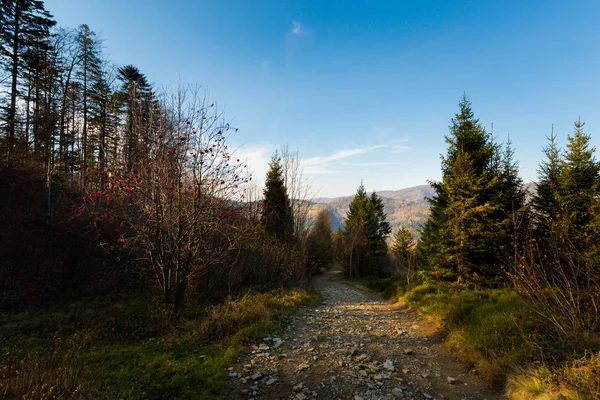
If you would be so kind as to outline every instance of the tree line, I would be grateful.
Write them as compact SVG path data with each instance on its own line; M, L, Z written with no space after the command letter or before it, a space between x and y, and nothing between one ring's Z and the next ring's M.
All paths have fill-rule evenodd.
M178 315L189 299L190 289L197 299L217 299L235 293L248 285L281 284L302 279L330 263L331 231L328 215L320 215L314 232L310 232L308 188L302 177L301 159L297 153L285 147L273 157L262 194L255 190L246 161L237 156L228 141L229 135L239 130L227 122L222 112L197 87L183 84L173 90L158 91L135 65L116 66L104 56L102 42L90 27L84 24L75 29L60 28L40 0L7 0L0 2L0 45L1 77L0 151L3 170L35 170L44 176L45 226L54 228L68 226L79 237L94 241L108 254L117 255L121 263L134 266L139 273L131 273L129 279L141 279L160 293L167 310Z

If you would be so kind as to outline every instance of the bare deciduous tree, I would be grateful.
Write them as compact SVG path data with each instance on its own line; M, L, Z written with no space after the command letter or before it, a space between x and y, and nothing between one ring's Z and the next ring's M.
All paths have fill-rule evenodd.
M224 122L221 114L201 96L196 88L182 87L174 94L164 96L160 108L152 117L147 143L146 156L140 159L133 172L124 161L119 168L105 171L107 185L102 191L88 193L85 199L91 216L97 220L105 218L113 219L120 224L120 242L138 251L138 256L151 267L162 290L165 303L175 314L183 309L188 281L192 276L204 274L211 266L219 263L227 252L235 247L236 220L240 211L233 203L242 196L243 185L250 180L243 165L231 156L226 139L230 126Z
M294 235L301 244L305 243L310 227L310 222L309 213L311 205L311 201L313 197L311 193L311 187L309 183L303 175L304 171L303 161L299 154L298 150L292 150L286 145L280 149L281 165L282 163L284 182L292 205L294 220Z

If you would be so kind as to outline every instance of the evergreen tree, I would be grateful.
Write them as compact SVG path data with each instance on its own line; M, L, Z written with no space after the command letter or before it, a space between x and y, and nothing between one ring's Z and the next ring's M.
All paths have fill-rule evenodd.
M568 228L566 233L571 241L581 250L585 252L597 244L596 238L593 234L594 229L593 222L593 210L600 194L600 166L594 157L595 148L590 146L590 136L583 132L583 124L579 119L575 123L575 133L568 136L567 150L562 161L562 173L560 177L560 188L558 192L558 200L563 221Z
M314 273L330 266L333 260L332 225L331 217L328 209L324 208L318 212L315 224L308 236L307 245L309 268L309 272Z
M145 75L140 72L138 68L132 65L127 65L118 69L118 77L122 82L122 87L120 92L119 92L121 103L125 108L125 154L128 170L132 169L137 161L143 156L141 144L144 142L144 132L149 127L149 123L152 107L152 89Z
M401 225L401 227L394 233L392 246L391 247L391 252L396 255L404 257L414 248L414 243L412 235L405 225Z
M354 197L349 206L349 210L344 223L346 230L346 240L349 244L350 251L348 263L348 275L356 277L365 275L372 264L374 260L369 244L369 239L374 237L378 228L375 210L371 201L365 190L364 185L361 183Z
M108 167L107 158L116 159L116 140L118 108L118 94L114 91L112 86L108 79L108 72L101 70L97 76L93 85L90 89L90 98L91 102L89 110L90 114L90 125L97 131L98 137L98 164L102 172ZM104 175L100 174L100 186L104 188Z
M416 271L416 256L414 239L410 231L403 225L394 233L391 249L392 256L394 257L399 273L405 274L408 284L410 282Z
M549 143L543 150L546 160L542 161L538 170L538 181L536 184L536 192L532 200L532 204L537 235L541 237L547 237L551 232L553 223L560 214L559 195L562 170L562 161L560 151L556 143L556 136L553 129L548 139Z
M435 194L429 201L431 205L431 215L423 228L418 250L423 267L434 277L438 279L465 281L470 280L481 281L500 276L507 252L512 249L515 238L511 229L511 220L516 210L523 211L524 196L517 166L513 159L513 151L508 142L504 152L474 116L469 99L464 95L459 104L460 110L451 121L450 135L446 136L448 151L442 159L442 182L432 182Z
M490 250L495 250L494 258L502 264L516 265L519 245L522 241L525 230L529 223L530 217L530 211L526 201L526 191L523 186L523 182L518 173L518 165L514 158L514 150L510 137L504 145L504 151L499 157L498 169L493 173L494 179L488 184L487 191L491 192L491 202L495 207L490 220L494 221L488 226L493 229L488 244Z
M420 238L416 246L417 256L421 267L427 270L429 275L436 279L442 279L445 274L445 267L447 263L446 247L443 243L446 239L444 232L446 222L445 211L448 205L448 196L445 186L440 182L428 181L434 192L432 197L426 199L430 206L430 215L420 231Z
M362 182L350 204L344 224L346 228L346 241L350 244L349 271L349 276L380 275L383 271L383 267L387 259L387 250L386 239L392 229L387 221L382 199L375 193L368 197Z
M11 159L14 151L16 126L17 122L17 98L19 94L19 79L24 71L25 54L38 46L48 43L45 39L49 37L49 29L56 24L50 13L45 10L42 0L1 0L0 5L0 19L2 27L0 31L0 48L1 66L10 74L11 82L9 93L9 103L5 114L7 147L8 158Z
M81 144L82 148L81 153L81 182L86 183L84 178L88 165L88 159L93 153L88 145L88 127L91 89L96 82L100 80L101 69L100 47L95 33L89 29L88 25L83 24L78 28L77 39L79 49L80 69L76 72L81 84L83 108Z
M384 205L383 200L376 192L372 192L370 200L374 208L377 221L377 229L372 240L374 247L377 253L382 255L386 255L387 249L386 239L390 235L391 231L391 226L387 219L387 215L384 210Z
M286 242L292 242L294 229L293 212L283 178L283 172L280 159L276 153L272 158L266 177L265 186L263 193L264 197L263 204L263 212L261 221L266 231L280 240Z

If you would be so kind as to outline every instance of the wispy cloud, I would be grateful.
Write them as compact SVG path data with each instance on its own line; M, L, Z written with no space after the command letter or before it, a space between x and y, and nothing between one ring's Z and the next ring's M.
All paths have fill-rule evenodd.
M304 26L298 22L297 21L293 21L292 24L292 33L296 35L302 35L306 33L307 32Z
M352 156L364 154L376 149L381 148L386 146L384 145L378 145L374 146L370 146L358 148L341 150L335 152L327 156L319 157L313 157L306 159L305 163L307 166L328 164L332 162L347 158Z
M354 166L365 167L380 166L399 165L402 163L398 162L342 162L341 165Z
M356 148L339 150L327 156L312 157L305 160L305 174L319 174L336 173L335 166L357 166L362 167L392 165L397 164L397 162L388 162L384 161L370 162L353 161L353 162L343 160L353 157L364 155L376 150L386 150L393 153L397 153L406 151L410 149L408 146L399 145L392 143L384 144L360 147Z
M402 153L408 151L412 149L410 146L402 145L391 145L390 147L389 145L389 150L394 153Z

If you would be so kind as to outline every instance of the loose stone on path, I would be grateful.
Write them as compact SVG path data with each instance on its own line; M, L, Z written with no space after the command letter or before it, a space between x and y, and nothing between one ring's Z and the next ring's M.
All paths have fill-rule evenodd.
M322 304L316 307L303 306L291 319L288 326L252 346L247 354L242 356L238 365L229 371L232 390L220 399L259 400L279 399L292 400L311 400L315 399L334 400L391 400L395 399L424 400L499 400L501 396L485 390L485 384L472 381L474 375L462 370L459 363L446 356L442 357L436 343L440 341L435 335L435 326L407 308L390 303L347 284L329 279L333 274L329 273L317 278L316 282L322 297Z

